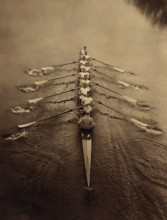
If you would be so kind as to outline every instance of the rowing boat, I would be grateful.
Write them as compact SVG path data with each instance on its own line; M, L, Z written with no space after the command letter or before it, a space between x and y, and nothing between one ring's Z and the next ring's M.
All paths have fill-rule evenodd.
M83 150L84 163L86 176L87 186L85 187L84 188L89 191L90 191L94 188L90 187L90 183L91 167L92 150L92 131L91 133L89 132L90 133L85 132L82 130L81 131L82 146ZM81 107L80 112L80 117L84 116L83 115L83 111ZM79 105L81 105L80 98L79 100Z

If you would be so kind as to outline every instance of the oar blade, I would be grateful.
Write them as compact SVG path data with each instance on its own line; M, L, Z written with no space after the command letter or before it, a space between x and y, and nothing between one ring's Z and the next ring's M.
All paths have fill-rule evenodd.
M24 128L29 127L37 123L36 122L35 120L34 122L26 123L27 124L18 125L18 128Z
M34 103L35 104L40 101L44 99L44 97L41 97L39 98L28 100L29 103Z
M122 96L123 100L124 100L134 105L136 105L137 102L138 101L130 97L122 95L124 96Z
M44 81L39 81L35 82L35 84L41 86L48 82L48 80L42 80Z

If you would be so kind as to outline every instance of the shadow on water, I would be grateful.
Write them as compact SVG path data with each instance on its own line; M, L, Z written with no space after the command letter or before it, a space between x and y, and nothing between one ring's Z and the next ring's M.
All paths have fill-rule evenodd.
M125 2L130 3L131 3L139 8L139 10L151 20L153 24L157 24L162 27L163 27L167 26L167 1L161 0L125 0Z

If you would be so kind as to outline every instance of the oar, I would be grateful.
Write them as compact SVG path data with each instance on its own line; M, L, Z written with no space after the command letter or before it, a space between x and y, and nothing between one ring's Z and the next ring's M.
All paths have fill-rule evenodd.
M118 113L119 114L124 115L122 116L127 116L125 114L121 113L121 112L116 110L109 106L104 104L103 102L93 99L93 100L99 104L100 104Z
M61 79L69 77L77 75L75 74L69 74L71 75L61 76L63 77L58 77L46 80L42 81L38 81L34 83L37 85L42 85L48 82L54 81L60 79Z
M113 82L114 82L125 87L129 88L130 87L137 90L141 90L141 88L149 89L145 86L138 86L131 84L130 84L126 82L124 82L120 80L115 80L115 78L108 75L94 68L90 68L95 72L98 73L107 77L113 80Z
M109 67L113 70L118 71L116 72L124 73L128 74L135 75L135 73L123 70L117 67L111 65L98 60L94 58L91 59L95 61L96 61Z
M134 118L131 118L126 115L123 113L117 110L116 110L109 106L105 104L98 100L93 99L95 100L94 101L116 112L119 114L120 114L125 117L126 120L131 123L143 130L151 134L156 135L162 135L163 133L163 132L160 128L146 124Z
M77 108L70 109L60 113L50 116L43 118L40 119L35 121L20 125L18 125L18 128L24 128L29 127L35 125L40 122L46 120L59 116L70 112L80 108L81 107L75 107Z
M74 62L64 63L66 64L61 64L53 66L54 67L65 66L66 65L78 63L78 61L72 61Z
M91 82L93 85L98 86L112 92L118 95L122 96L124 96L119 93L115 91L101 85L97 83Z
M92 68L90 69L96 72L109 78L115 80L114 77L112 77L94 68Z
M132 98L121 94L115 91L101 85L97 83L91 82L93 85L98 86L102 88L112 92L120 96L122 98L118 98L132 104L140 108L140 104L139 106L138 101ZM148 104L147 106L148 110L150 107ZM144 103L143 104L144 106Z
M63 94L77 90L78 90L78 86L77 88L68 90L63 92L53 94L48 96L42 97L41 97L34 99L28 100L29 103L34 103L35 104L40 101L44 99L59 95Z

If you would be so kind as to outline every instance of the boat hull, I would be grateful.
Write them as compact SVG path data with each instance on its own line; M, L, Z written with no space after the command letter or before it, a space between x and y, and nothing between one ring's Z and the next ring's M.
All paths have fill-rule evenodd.
M86 175L87 183L87 187L90 187L90 180L91 168L91 164L92 148L92 140L91 133L89 138L82 137L82 142L83 150L84 160Z

